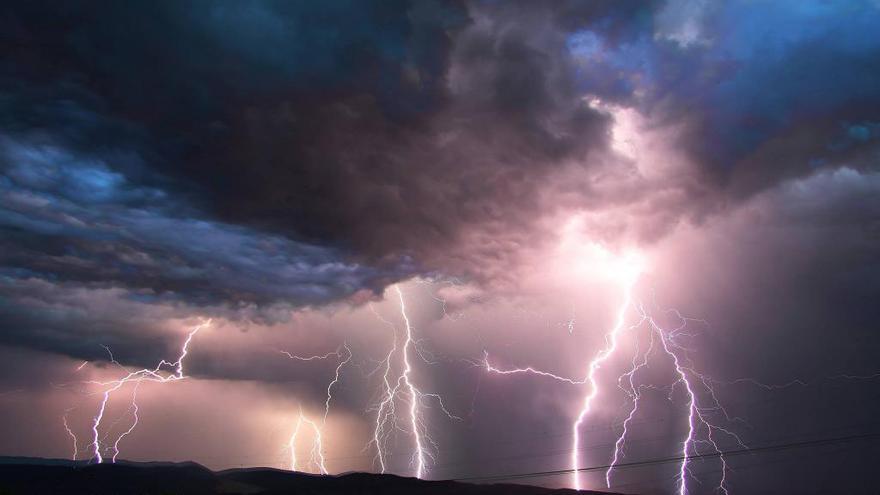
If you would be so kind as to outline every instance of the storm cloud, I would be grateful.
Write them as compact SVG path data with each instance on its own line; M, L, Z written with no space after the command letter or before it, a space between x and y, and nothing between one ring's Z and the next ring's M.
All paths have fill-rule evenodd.
M448 380L419 376L449 396L452 408L472 411L449 442L485 441L457 461L491 455L489 439L537 422L547 432L564 420L574 401L561 390L489 382L486 394L515 397L524 407L502 422L503 408L479 397L476 360L489 348L505 362L538 364L580 374L584 350L598 346L618 293L572 280L593 243L612 253L642 252L655 264L644 278L662 302L708 320L696 363L729 378L750 374L783 382L802 376L821 380L827 370L872 374L880 236L880 39L877 1L452 1L419 0L306 2L222 1L8 2L0 11L0 353L11 355L8 388L44 386L84 359L106 374L107 346L122 365L149 366L176 353L183 328L202 318L215 317L216 332L201 334L190 372L200 380L235 383L239 397L257 397L269 417L279 390L317 400L325 392L328 364L306 369L279 358L278 348L323 354L348 341L356 351L359 373L338 396L347 430L358 431L372 362L385 356L389 328L374 316L394 320L396 309L384 295L394 283L406 288L413 318ZM817 422L839 420L830 406L817 413ZM771 422L756 427L755 438L772 438ZM567 253L558 248L573 238L583 242ZM538 467L560 468L550 454ZM40 373L30 359L54 363ZM667 424L664 442L678 432ZM552 436L537 442L552 449Z

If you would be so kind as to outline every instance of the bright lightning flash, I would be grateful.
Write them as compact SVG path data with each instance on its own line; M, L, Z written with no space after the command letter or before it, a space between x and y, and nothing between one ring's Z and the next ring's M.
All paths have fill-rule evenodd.
M729 416L719 402L711 385L715 381L694 369L688 357L689 350L681 341L690 320L674 310L666 311L681 322L678 326L669 329L663 328L634 296L635 286L644 270L640 257L631 256L614 260L604 260L603 266L605 273L622 289L622 301L617 310L614 326L605 334L605 345L588 363L586 376L581 379L574 379L532 367L501 369L490 364L488 353L484 354L483 366L487 372L504 375L531 374L577 386L587 385L589 390L572 425L572 444L570 459L573 487L578 490L582 488L580 477L582 440L581 427L590 415L601 389L598 372L619 349L624 333L632 333L636 349L628 370L618 377L617 385L630 398L631 406L615 444L611 462L605 474L606 487L611 488L614 469L623 457L632 422L638 411L643 389L650 386L639 383L639 374L648 367L651 356L658 352L673 368L676 379L671 385L670 398L678 387L684 391L687 406L687 432L681 446L681 461L676 478L678 495L686 495L688 491L689 468L691 457L700 453L699 446L707 446L719 459L721 474L716 490L726 495L730 492L727 482L729 469L720 440L721 436L728 437L740 447L746 448L739 436L713 421L712 415L720 412L726 421L738 421ZM644 351L639 350L637 330L646 329L650 343ZM627 326L628 313L635 311L639 320Z
M169 362L163 359L154 369L143 369L131 372L119 379L105 382L97 381L88 381L87 383L105 387L98 410L92 421L91 434L92 440L90 446L95 462L103 463L106 446L102 446L102 439L99 432L107 407L112 395L130 383L134 384L131 405L129 409L132 413L132 423L126 431L117 436L111 447L112 451L111 462L115 462L119 453L119 444L123 438L133 432L139 421L138 413L139 409L136 401L138 388L143 381L164 383L182 380L188 377L184 373L184 361L189 351L189 345L196 334L203 328L211 324L209 319L191 329L181 348L181 352L175 362ZM76 443L76 438L72 431L68 428L65 414L64 418L65 428ZM110 359L111 363L121 367L113 357L111 352ZM174 371L168 373L163 373L163 368L170 368ZM73 456L76 456L76 444Z
M379 367L384 370L383 374L380 398L373 408L377 413L373 437L366 447L375 446L377 460L382 473L386 472L388 465L388 445L395 432L411 435L413 446L411 464L414 468L414 475L418 478L423 478L429 463L434 461L438 445L429 435L424 409L429 406L428 399L435 401L446 416L455 420L461 419L449 412L438 394L422 392L413 378L413 354L430 364L418 347L418 342L414 337L414 330L408 315L404 295L399 286L394 286L404 327L402 343L398 344L399 339L396 325L385 319L371 307L375 315L394 330L391 348ZM397 412L398 403L406 404L405 421L399 418ZM392 361L399 355L399 366L395 367Z
M581 438L580 433L580 428L587 416L591 411L592 403L599 393L599 386L596 379L596 373L602 365L617 349L620 334L624 328L626 320L626 313L632 303L632 292L641 270L641 265L637 263L633 264L619 271L616 278L623 288L624 294L623 302L618 310L615 325L605 337L606 347L600 351L588 365L587 380L589 382L590 390L583 400L583 405L572 427L572 439L571 466L573 470L573 484L576 490L581 489L579 472L580 458L579 460Z
M290 453L290 471L297 471L297 456L296 452L297 438L301 428L304 423L312 429L314 437L310 454L310 463L317 467L321 474L329 474L326 465L326 461L323 452L322 430L317 423L309 419L304 413L300 405L297 421L293 432L286 446Z
M296 453L296 440L303 422L312 428L314 436L311 452L310 463L318 468L321 474L328 474L324 453L323 438L323 431L329 414L330 406L333 396L333 387L339 382L342 369L352 360L353 354L347 342L332 352L322 355L309 356L305 357L294 355L287 351L279 351L290 359L302 361L324 360L335 356L340 360L335 369L334 377L329 383L326 390L326 397L324 410L320 426L305 415L300 405L299 413L294 430L285 448L289 450L291 458L290 469L296 471L297 458Z

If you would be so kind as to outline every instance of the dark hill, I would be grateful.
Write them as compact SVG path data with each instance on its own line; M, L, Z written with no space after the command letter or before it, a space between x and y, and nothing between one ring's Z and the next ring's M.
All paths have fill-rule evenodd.
M83 462L27 458L0 458L0 495L268 495L429 495L452 494L475 495L548 495L599 494L599 492L577 492L565 489L556 490L523 485L503 484L472 484L450 481L427 481L390 475L355 473L331 476L321 476L264 468L238 469L215 472L195 463L143 463L121 462L114 464L89 465Z

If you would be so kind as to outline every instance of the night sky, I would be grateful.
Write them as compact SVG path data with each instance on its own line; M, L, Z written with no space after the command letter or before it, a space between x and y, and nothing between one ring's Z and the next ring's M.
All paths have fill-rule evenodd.
M196 461L213 469L259 466L322 472L363 470L439 479L486 479L606 490L606 466L618 459L608 478L613 491L644 494L875 493L880 441L880 4L876 0L450 1L29 1L4 2L0 12L0 454L111 462L117 438L119 460Z

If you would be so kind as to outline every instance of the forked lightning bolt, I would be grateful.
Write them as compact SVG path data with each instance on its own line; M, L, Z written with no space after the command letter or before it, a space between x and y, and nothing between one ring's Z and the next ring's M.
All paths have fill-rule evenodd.
M718 443L718 434L729 437L741 448L748 449L737 434L712 422L709 414L713 412L721 412L727 421L732 421L736 419L730 417L718 401L715 392L710 385L711 380L694 369L688 361L686 348L676 342L675 337L686 327L688 319L683 317L676 311L672 311L681 321L680 326L671 330L664 330L640 305L639 310L642 316L648 323L650 331L655 332L660 340L662 350L670 359L679 378L673 385L683 384L688 400L688 433L682 444L682 460L678 475L678 491L680 495L688 494L687 481L690 473L688 468L691 456L698 453L696 444L708 444L717 456L721 465L721 475L716 490L720 493L729 494L727 479L729 470L724 453ZM701 405L697 392L701 384L711 401L708 406ZM705 432L704 438L697 439L701 429Z
M429 463L434 460L437 444L429 435L424 410L427 406L426 399L433 399L446 416L456 420L461 419L449 412L438 394L424 392L419 389L413 376L413 356L416 355L427 362L414 337L413 327L409 318L403 293L399 286L394 286L398 301L402 321L404 325L402 343L398 345L397 327L380 315L370 306L375 315L394 330L391 347L380 367L383 371L380 397L373 409L377 413L373 436L368 445L376 447L376 457L382 474L387 470L388 444L395 432L411 435L413 446L411 460L416 478L423 478ZM398 402L406 405L406 421L399 420L397 412ZM399 354L401 360L397 370L393 363L394 359Z
M310 462L316 466L321 474L328 474L323 449L322 432L320 427L316 423L305 416L301 406L299 407L299 413L295 427L286 447L290 453L290 471L297 471L297 459L296 450L297 438L301 428L304 423L312 429L314 438L312 445Z
M579 472L580 462L579 456L580 452L580 427L591 410L593 401L599 393L599 388L596 378L596 372L607 359L614 353L617 348L620 333L624 328L626 320L626 313L632 303L632 292L639 273L635 273L623 281L625 294L623 303L617 313L616 322L613 328L605 337L606 347L598 353L588 366L587 378L590 388L588 395L584 398L582 407L572 427L572 439L571 466L573 470L573 484L576 490L581 488Z
M131 403L129 409L132 413L133 420L128 429L117 437L113 445L113 454L111 460L111 462L115 463L120 451L119 450L119 444L124 438L133 432L139 421L138 411L139 413L139 407L137 403L137 397L138 389L142 381L137 381L133 387Z
M311 452L310 463L317 466L321 474L328 474L324 453L323 438L323 431L329 414L330 406L333 397L332 393L333 387L339 382L342 368L351 361L353 354L347 342L343 344L334 351L323 355L305 356L294 355L287 351L279 351L291 359L303 361L323 360L335 356L340 360L335 369L334 376L327 386L325 405L320 426L305 415L300 404L299 413L294 430L285 448L289 450L291 458L290 469L296 472L296 440L303 422L312 428L314 435Z
M189 345L196 334L204 327L211 324L210 319L194 327L188 334L181 348L181 352L176 361L170 362L163 359L154 369L143 369L131 372L119 379L105 382L99 381L89 381L85 383L98 385L105 388L102 393L102 399L99 405L97 413L93 418L91 430L92 440L90 445L94 461L101 464L104 459L99 431L109 402L113 393L123 388L126 384L133 383L132 404L129 409L134 412L132 423L128 429L116 438L112 446L113 453L110 461L115 462L119 452L119 444L123 438L131 433L136 427L139 421L137 400L137 390L141 383L145 381L165 383L185 379L184 368L184 360L189 351ZM167 374L163 374L163 368L170 367L173 371ZM111 354L110 357L111 363L121 367ZM68 433L75 437L68 427ZM66 414L64 420L66 427Z
M676 379L671 385L670 398L677 388L683 389L687 402L687 431L680 450L682 459L676 476L677 492L681 495L688 494L689 467L691 458L698 453L698 445L707 445L718 458L721 466L721 474L716 490L720 493L729 494L728 482L729 469L719 437L724 435L743 448L747 448L738 435L732 431L715 423L710 416L714 413L721 413L726 421L734 422L740 419L730 417L719 402L711 386L713 380L695 370L687 357L688 349L678 341L687 335L684 331L689 320L675 311L668 311L681 322L676 328L664 329L633 295L635 285L640 274L640 270L630 270L618 277L623 289L623 300L617 311L615 323L605 336L605 345L588 364L585 379L574 379L532 367L505 369L497 368L490 363L488 353L484 353L483 367L489 372L504 375L531 374L578 386L587 385L589 390L572 426L572 446L570 457L573 487L581 489L580 475L581 427L591 412L601 388L596 373L618 350L622 335L627 332L636 332L641 328L647 328L649 344L644 351L639 350L637 334L635 338L636 348L628 370L616 379L619 388L630 398L631 407L615 443L611 461L605 475L606 487L612 488L613 471L624 455L627 437L642 400L642 391L647 386L639 383L638 377L655 353L661 353L672 366ZM627 326L627 314L634 308L640 318L634 323Z
M626 394L630 397L632 407L627 417L622 424L622 430L620 435L614 445L614 450L612 460L605 474L606 486L611 487L611 478L613 470L623 455L627 435L630 424L638 412L638 409L641 398L642 386L636 384L635 376L642 369L648 367L648 360L654 348L654 333L650 332L650 343L646 351L641 354L642 358L639 362L640 351L637 340L631 368L618 379L618 387L624 390ZM626 380L629 388L624 388L620 383Z

